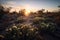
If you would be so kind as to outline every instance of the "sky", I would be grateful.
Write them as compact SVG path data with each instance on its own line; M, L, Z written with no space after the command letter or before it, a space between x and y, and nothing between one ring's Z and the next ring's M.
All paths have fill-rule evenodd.
M0 4L1 4L7 7L12 7L12 11L17 10L17 11L21 9L25 9L35 11L36 10L45 9L50 11L57 10L59 8L56 6L60 5L60 0L0 0Z

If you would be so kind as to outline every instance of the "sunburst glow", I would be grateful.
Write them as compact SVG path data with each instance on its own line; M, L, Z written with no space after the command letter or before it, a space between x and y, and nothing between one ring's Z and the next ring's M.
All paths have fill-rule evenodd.
M30 10L28 9L26 9L25 14L25 16L29 16L30 12Z

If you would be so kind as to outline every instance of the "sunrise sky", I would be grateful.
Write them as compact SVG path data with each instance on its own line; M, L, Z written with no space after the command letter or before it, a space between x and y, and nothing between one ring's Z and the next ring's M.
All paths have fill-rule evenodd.
M44 9L51 11L56 10L59 8L56 6L60 5L60 0L0 0L0 4L1 4L7 7L13 7L12 10L12 11L16 10L19 11L21 9L25 9L35 11L43 8Z

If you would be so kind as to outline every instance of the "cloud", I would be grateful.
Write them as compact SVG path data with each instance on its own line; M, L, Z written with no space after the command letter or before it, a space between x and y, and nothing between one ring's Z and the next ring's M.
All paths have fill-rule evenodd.
M12 7L17 3L14 1L2 1L0 4L4 6L5 7Z
M12 5L16 4L16 2L14 1L10 1L8 2L7 3L7 4Z
M2 3L1 4L6 8L12 7L13 8L9 11L13 12L11 11L17 11L17 12L23 8L25 7L19 4L18 6L16 2L17 1L6 1Z

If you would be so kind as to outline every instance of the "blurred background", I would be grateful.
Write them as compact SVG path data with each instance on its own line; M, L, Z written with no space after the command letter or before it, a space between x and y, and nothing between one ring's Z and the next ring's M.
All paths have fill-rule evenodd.
M0 40L60 40L60 0L0 0Z

